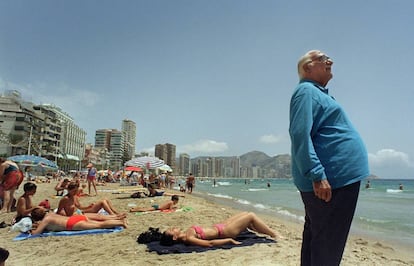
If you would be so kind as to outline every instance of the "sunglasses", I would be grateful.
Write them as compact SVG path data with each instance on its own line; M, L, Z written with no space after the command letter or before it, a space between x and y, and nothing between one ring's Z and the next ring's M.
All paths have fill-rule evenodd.
M311 60L311 62L316 61L325 63L327 61L332 59L328 56L326 55L321 55Z

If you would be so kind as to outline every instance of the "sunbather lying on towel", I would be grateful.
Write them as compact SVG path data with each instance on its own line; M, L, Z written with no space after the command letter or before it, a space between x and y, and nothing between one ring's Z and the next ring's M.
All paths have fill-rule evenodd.
M167 230L160 236L153 236L160 240L160 244L168 246L172 245L178 242L187 244L188 245L194 245L206 247L219 246L227 244L241 244L237 241L234 238L247 229L260 233L265 234L273 238L278 237L278 234L267 226L255 213L249 212L243 212L233 216L222 222L214 225L211 227L192 226L185 231L175 227Z
M161 205L155 204L150 207L138 207L132 208L131 207L130 212L143 212L147 211L166 210L171 210L175 208L179 200L179 199L178 195L173 195L169 201L165 202L162 204Z
M102 220L93 220L84 215L75 215L68 217L53 213L46 213L43 208L38 208L32 211L31 216L34 223L33 224L34 229L31 231L32 235L39 234L45 230L52 231L77 231L93 229L100 229L113 228L119 226L127 228L127 222L126 218L122 219Z

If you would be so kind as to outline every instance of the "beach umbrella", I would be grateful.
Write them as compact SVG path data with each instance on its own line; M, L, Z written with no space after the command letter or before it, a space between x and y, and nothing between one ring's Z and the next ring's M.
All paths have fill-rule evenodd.
M6 159L13 161L18 164L22 166L40 167L52 170L56 170L59 168L58 167L54 162L42 157L33 155L17 155L9 157Z
M142 156L142 157L133 158L125 163L125 166L131 166L142 167L148 169L154 169L164 165L165 164L163 160L162 160L157 157L146 156Z
M158 167L159 170L168 172L172 172L172 168L167 164L163 164L165 165Z
M123 169L126 171L130 171L141 172L144 170L142 168L135 166L127 166Z

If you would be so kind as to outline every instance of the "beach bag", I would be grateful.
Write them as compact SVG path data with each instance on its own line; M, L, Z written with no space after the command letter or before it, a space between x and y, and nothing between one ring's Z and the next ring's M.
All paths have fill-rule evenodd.
M17 232L21 232L23 233L27 232L32 229L32 221L30 217L25 217L20 220L20 221L16 223L12 226L11 231Z

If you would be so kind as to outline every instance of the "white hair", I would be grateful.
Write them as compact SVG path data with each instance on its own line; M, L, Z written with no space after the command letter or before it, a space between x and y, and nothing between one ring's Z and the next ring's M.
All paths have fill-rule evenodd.
M298 67L298 71L299 79L303 79L306 74L306 72L304 68L304 66L312 61L312 56L321 52L318 50L311 50L309 51L299 59L297 67Z

